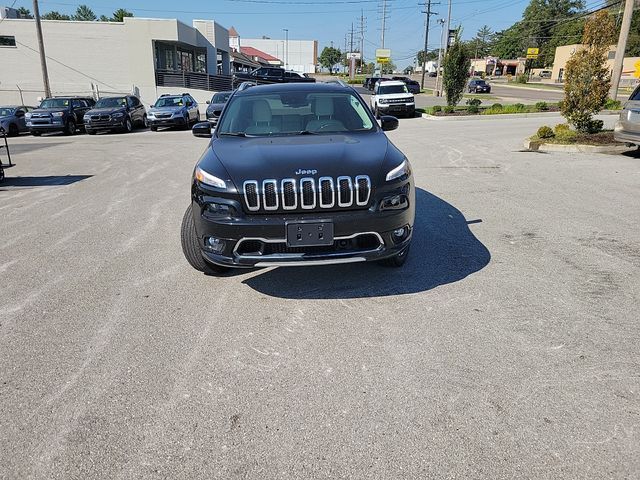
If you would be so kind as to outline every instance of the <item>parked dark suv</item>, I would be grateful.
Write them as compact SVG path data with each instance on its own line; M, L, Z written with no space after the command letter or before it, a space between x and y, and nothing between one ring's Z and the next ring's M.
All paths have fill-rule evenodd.
M228 267L253 267L331 264L381 260L392 266L401 266L405 262L411 241L415 214L415 190L409 161L401 151L391 143L383 131L398 128L398 119L388 116L381 117L381 128L364 101L350 86L324 83L302 83L258 86L234 94L223 111L210 143L195 167L191 190L191 204L185 213L181 229L183 251L189 263L199 271L216 272ZM193 127L194 136L211 136L210 122L202 122Z
M216 125L223 109L226 103L230 97L233 93L233 91L222 91L214 94L211 100L207 101L208 105L206 112L206 118L212 125Z
M92 109L87 112L84 116L85 130L88 134L94 134L101 130L119 130L127 133L132 131L135 126L147 127L147 116L145 108L137 97L133 96L120 96L118 97L104 97L98 100Z
M38 136L45 132L58 131L62 131L68 135L72 135L76 133L78 127L83 126L83 120L84 114L96 103L92 98L84 97L51 97L42 101L39 107L25 115L29 131L33 136Z

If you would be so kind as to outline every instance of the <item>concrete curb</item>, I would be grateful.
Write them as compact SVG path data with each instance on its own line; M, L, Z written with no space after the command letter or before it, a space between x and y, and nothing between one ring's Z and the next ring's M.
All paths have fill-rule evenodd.
M544 88L526 87L513 85L502 83L492 83L492 85L508 88L524 90L537 91L539 92L564 93L563 88Z
M423 118L427 120L440 121L452 121L475 120L503 119L526 118L540 118L561 116L561 112L532 112L530 113L508 114L478 115L450 116L436 116L424 113L422 115ZM598 113L598 115L618 115L620 111L618 110L606 110Z
M628 147L625 145L586 145L580 144L566 145L547 143L543 143L525 138L524 144L524 148L531 151L552 152L579 153L599 153L603 154L622 153L635 150L635 147Z

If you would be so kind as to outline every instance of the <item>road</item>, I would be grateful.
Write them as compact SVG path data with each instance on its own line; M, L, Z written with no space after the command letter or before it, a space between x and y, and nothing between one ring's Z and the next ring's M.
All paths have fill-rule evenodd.
M220 278L203 276L189 267L181 253L178 228L188 202L191 168L207 143L184 132L139 132L128 135L22 137L13 141L15 166L0 191L0 479L38 479L294 479L538 478L623 479L640 477L640 330L637 311L640 289L640 167L638 156L522 153L521 142L543 122L560 123L560 119L434 121L407 119L389 136L412 160L416 182L418 215L411 257L401 271L370 264L242 271Z

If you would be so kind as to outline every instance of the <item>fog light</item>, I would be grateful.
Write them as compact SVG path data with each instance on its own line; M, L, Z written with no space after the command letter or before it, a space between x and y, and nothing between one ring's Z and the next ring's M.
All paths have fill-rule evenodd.
M206 205L206 209L207 213L215 215L222 215L229 216L232 212L232 208L234 208L229 205L216 203L210 203Z
M393 231L393 235L396 237L400 238L404 236L405 234L405 227L403 227Z
M225 246L225 242L223 240L213 237L207 237L205 240L205 244L206 248L212 251L217 253L221 253L223 250Z
M380 210L396 210L403 209L408 207L408 197L403 194L399 194L401 195L396 195L388 197L383 199L380 205Z

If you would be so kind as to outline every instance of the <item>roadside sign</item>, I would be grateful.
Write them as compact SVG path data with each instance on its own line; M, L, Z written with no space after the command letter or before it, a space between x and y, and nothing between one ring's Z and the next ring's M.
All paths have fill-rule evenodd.
M634 66L636 69L633 75L637 78L640 78L640 60L634 64Z
M539 53L539 48L528 48L527 51L527 55L538 55Z
M384 63L390 63L390 58L388 57L377 57L376 60L376 62L381 64Z
M390 58L391 56L391 50L389 49L376 49L375 54L376 57L379 58Z

